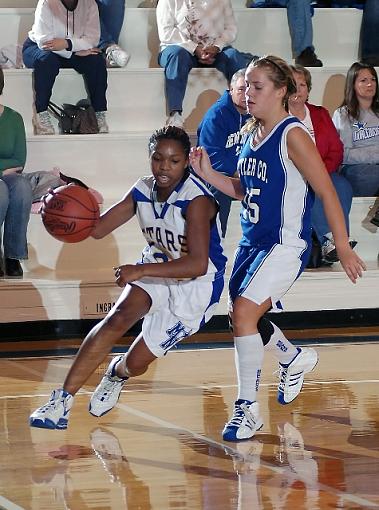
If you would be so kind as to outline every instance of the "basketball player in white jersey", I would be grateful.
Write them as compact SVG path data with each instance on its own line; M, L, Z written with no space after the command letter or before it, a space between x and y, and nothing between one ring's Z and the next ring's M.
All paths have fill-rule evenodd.
M230 310L235 337L236 363L239 391L232 417L223 430L223 440L236 441L251 438L263 425L256 399L263 359L264 350L272 350L280 362L280 379L277 399L282 405L292 402L300 392L305 374L314 368L318 360L317 352L311 348L297 348L288 341L279 328L263 316L267 311L280 308L280 300L300 275L305 266L311 245L310 209L313 201L313 189L322 200L328 221L332 229L341 263L348 276L354 283L366 267L350 247L341 208L334 188L318 152L306 128L294 117L288 114L288 96L296 92L291 70L283 60L277 57L270 56L261 58L248 66L245 78L247 85L246 97L248 111L253 117L245 126L250 135L240 154L238 165L239 178L230 178L213 170L206 151L201 148L193 149L190 156L191 165L202 178L224 193L242 201L241 223L242 237L237 250L229 286Z
M218 216L218 207L212 194L199 178L190 173L188 157L190 149L189 137L182 129L170 126L154 133L148 142L152 175L140 178L126 196L102 215L92 235L96 238L102 238L136 215L147 243L139 263L123 265L115 269L116 283L124 289L115 305L105 318L87 335L61 388L53 391L49 402L32 413L30 420L30 426L51 429L66 429L75 394L104 359L118 339L140 319L144 318L141 333L125 355L116 356L111 362L102 380L91 398L89 412L95 416L100 416L111 410L117 402L124 384L129 377L143 374L151 363L183 339L193 334L211 318L219 301L223 289L226 260L221 245L221 231Z

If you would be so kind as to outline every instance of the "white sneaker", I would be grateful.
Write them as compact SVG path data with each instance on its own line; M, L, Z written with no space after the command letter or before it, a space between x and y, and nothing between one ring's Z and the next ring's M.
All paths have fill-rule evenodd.
M287 365L279 364L280 368L280 381L278 387L278 393L277 398L279 403L283 405L288 404L294 400L301 391L305 374L313 370L318 361L318 355L314 348L298 348L299 352L291 362Z
M166 126L172 126L180 128L184 128L183 127L184 122L181 113L177 112L172 113L167 119L166 124Z
M73 404L74 398L73 396L62 389L56 389L51 394L49 402L35 410L31 415L29 420L30 426L34 427L50 429L66 429L67 427L70 411Z
M246 400L240 399L235 402L233 417L226 423L222 433L222 436L225 441L237 441L249 439L254 436L255 432L259 430L263 427L263 421L259 413L259 403Z
M119 398L123 386L128 378L120 378L114 374L114 369L116 365L123 357L123 355L119 355L114 358L109 365L100 383L95 390L91 398L89 406L89 412L94 416L99 417L109 412L116 404Z
M32 121L34 127L34 131L36 135L55 135L55 130L49 113L47 110L39 113L34 113Z
M106 112L104 111L99 111L101 112L96 112L96 117L99 130L99 133L107 133L109 132L109 128L106 119Z
M130 55L117 44L113 44L109 46L105 50L107 66L113 68L117 68L125 67L130 59Z

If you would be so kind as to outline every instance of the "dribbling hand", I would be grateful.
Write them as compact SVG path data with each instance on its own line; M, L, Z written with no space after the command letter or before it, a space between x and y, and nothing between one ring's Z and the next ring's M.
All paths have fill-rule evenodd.
M125 287L129 283L139 279L143 276L142 273L142 264L133 265L133 264L122 265L123 266L114 267L116 283L119 287Z

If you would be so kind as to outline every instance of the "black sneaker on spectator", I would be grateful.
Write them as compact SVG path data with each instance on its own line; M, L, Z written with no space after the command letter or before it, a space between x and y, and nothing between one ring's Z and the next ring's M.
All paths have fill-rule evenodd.
M5 258L4 261L4 266L5 274L7 278L22 278L23 276L23 270L20 261L17 259Z
M295 63L304 67L322 67L323 65L322 61L318 58L314 51L311 47L306 47L295 59Z
M325 262L330 263L338 262L339 260L333 237L329 237L331 238L326 238L326 239L325 243L321 246L322 252L322 257ZM353 240L352 239L349 243L352 249L357 245L357 241Z

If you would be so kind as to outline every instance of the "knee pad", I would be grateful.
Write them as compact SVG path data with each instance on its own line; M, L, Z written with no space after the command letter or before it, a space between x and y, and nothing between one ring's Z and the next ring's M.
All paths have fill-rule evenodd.
M257 327L260 334L262 338L263 344L263 345L267 345L269 342L273 333L274 333L274 328L272 324L267 318L263 317L258 321Z

